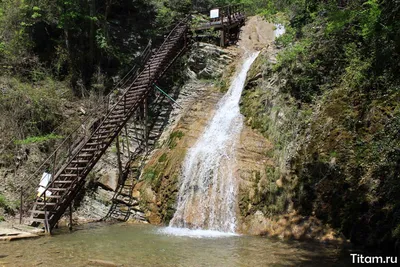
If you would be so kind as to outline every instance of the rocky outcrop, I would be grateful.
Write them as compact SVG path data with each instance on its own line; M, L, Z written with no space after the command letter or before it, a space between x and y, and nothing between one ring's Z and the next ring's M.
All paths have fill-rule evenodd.
M189 56L188 63L188 73L189 77L199 79L215 79L221 76L225 69L234 59L238 51L233 48L221 48L217 46L211 44L205 43L196 43L192 52Z

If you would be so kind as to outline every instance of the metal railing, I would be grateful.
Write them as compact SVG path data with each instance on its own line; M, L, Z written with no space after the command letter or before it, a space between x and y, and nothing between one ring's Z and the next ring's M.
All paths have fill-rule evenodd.
M52 153L39 165L33 173L28 176L19 187L20 195L20 222L21 224L23 215L26 211L27 207L24 203L30 204L36 199L37 193L36 189L42 180L37 178L45 172L50 173L52 178L54 178L56 174L56 170L58 170L67 162L71 159L88 138L94 128L98 128L95 126L107 117L104 116L113 104L113 98L116 98L115 90L124 90L124 87L132 83L135 78L143 67L145 63L151 55L151 40L143 51L139 59L139 63L134 65L113 88L110 93L103 97L100 104L82 121L79 124L67 137L65 137ZM45 196L45 191L40 195Z
M234 19L240 15L244 15L244 4L238 4L234 5L227 5L227 6L212 8L215 9L219 9L219 17L214 18L210 18L209 23L210 27L211 27L217 23L223 25L227 23L231 23L233 17L233 19Z

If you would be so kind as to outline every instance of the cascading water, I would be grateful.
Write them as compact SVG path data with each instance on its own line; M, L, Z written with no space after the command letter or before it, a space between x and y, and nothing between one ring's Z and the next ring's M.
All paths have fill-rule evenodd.
M236 228L237 190L237 183L234 176L235 164L235 152L236 144L243 126L243 118L240 113L239 102L248 70L260 52L255 52L246 58L226 95L219 101L216 113L197 142L188 152L184 160L181 184L178 196L177 209L170 223L170 227L179 227L195 229L206 229L234 233Z

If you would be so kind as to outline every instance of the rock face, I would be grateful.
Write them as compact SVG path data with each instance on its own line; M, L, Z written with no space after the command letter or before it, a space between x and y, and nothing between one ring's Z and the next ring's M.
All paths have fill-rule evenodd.
M224 49L214 45L206 43L197 43L193 51L190 55L188 61L188 73L191 78L204 79L214 79L219 77L224 71L227 65L229 65L233 60L237 51L230 48Z

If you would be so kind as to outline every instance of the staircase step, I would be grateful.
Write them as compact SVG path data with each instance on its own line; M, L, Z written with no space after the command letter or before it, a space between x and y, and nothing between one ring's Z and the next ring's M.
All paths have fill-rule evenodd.
M66 191L69 189L67 188L50 188L47 190L52 191Z
M147 66L148 69L148 64L155 61L159 60L163 60L163 59L167 58L168 54L170 54L172 52L171 49L166 50L162 51L162 53L158 54L148 61Z
M65 170L70 171L84 170L86 168L84 167L66 167ZM97 151L97 149L93 150L96 151Z
M118 115L111 115L107 117L110 119L120 119L120 118L124 119L126 116L125 115L121 115L117 114Z
M136 102L140 101L141 97L129 97L131 98L127 98L127 104L128 102L130 106L135 104Z
M103 135L108 135L114 132L113 130L109 130L99 129L94 136Z
M142 97L139 99L131 100L127 102L127 105L131 106L130 107L130 108L134 106L136 106L137 109L137 105L143 100L143 97Z
M85 153L81 154L81 153L76 156L81 157L91 157L95 155L91 153Z
M47 202L46 201L46 206L55 206L56 204L57 203ZM34 204L38 205L39 206L45 206L45 203L43 202L35 202Z
M144 92L145 93L148 90L149 86L150 85L146 82L147 83L141 86L144 86L144 88L139 90L130 90L126 95L127 98L135 96L142 96Z
M149 86L149 82L148 81L144 81L140 82L138 80L137 84L140 85L146 85L147 88ZM155 78L150 79L152 80ZM136 85L136 82L135 83Z
M45 197L48 198L59 199L63 197L60 195L50 195L48 196Z
M78 175L77 174L69 173L62 173L58 176L63 177L77 177Z
M124 120L107 120L103 123L103 127L105 125L115 124L113 125L117 124L121 124L119 123L124 122Z
M118 124L103 124L100 129L103 130L115 129L116 128L120 125Z
M86 146L97 146L104 145L104 143L100 142L94 142L92 143L86 143Z
M55 180L57 181L53 181L53 184L57 183L62 184L69 184L74 182L75 181L67 180L62 180L64 181L60 180L61 181Z
M95 148L94 148L84 148L80 151L85 152L94 152L99 150Z
M29 213L34 214L45 214L45 211L43 210L29 210ZM38 219L34 218L32 219L36 221L37 220L41 220L43 219ZM47 214L51 213L49 212L51 211L47 211Z
M45 219L32 218L31 221L32 222L44 223Z
M123 114L125 117L127 109L127 108L122 105L119 105L118 107L117 105L113 111L113 114Z
M142 85L140 86L134 86L130 88L129 87L129 91L135 90L133 91L138 91L143 88L146 88L146 86Z
M91 138L91 140L103 140L111 137L108 135L102 135L100 136L96 136Z
M72 160L71 163L74 164L84 164L89 163L89 160Z
M149 78L149 75L141 75L144 77L140 77L135 81L137 82L150 81L151 79L151 75ZM150 71L151 73L151 70Z

